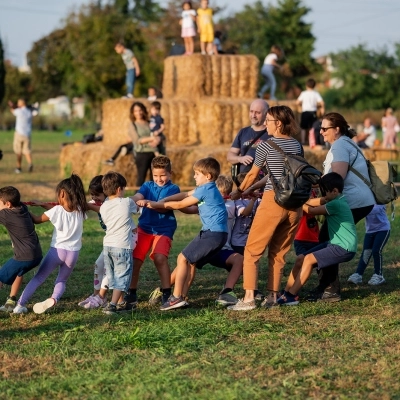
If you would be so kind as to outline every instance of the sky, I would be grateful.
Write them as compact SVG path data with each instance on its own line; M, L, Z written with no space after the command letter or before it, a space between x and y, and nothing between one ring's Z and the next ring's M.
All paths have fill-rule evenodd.
M311 10L305 20L313 25L312 31L316 39L315 48L312 55L316 57L347 49L363 42L370 49L376 50L381 49L385 46L390 50L394 43L400 43L400 0L304 0L301 2ZM0 35L6 50L6 58L11 59L12 63L20 66L24 64L25 55L31 48L34 42L61 26L62 20L69 12L83 4L87 4L91 0L0 0ZM211 0L210 5L226 6L225 15L241 10L245 4L253 4L254 0ZM276 4L277 0L263 0L264 4ZM166 4L168 0L159 0L162 5Z

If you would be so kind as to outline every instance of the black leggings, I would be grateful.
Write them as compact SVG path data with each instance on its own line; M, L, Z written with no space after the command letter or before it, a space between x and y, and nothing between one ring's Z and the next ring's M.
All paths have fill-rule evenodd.
M320 291L324 291L327 289L333 293L340 293L339 268L339 264L335 264L328 267L319 270L318 274L319 282L319 287ZM354 209L351 210L355 224L366 217L371 211L373 209L373 205ZM319 236L319 242L322 243L330 240L329 239L327 220L326 219L321 228Z
M136 186L140 186L144 183L146 179L147 171L151 170L151 163L155 155L153 152L137 152L135 158L135 162L137 170L137 175Z

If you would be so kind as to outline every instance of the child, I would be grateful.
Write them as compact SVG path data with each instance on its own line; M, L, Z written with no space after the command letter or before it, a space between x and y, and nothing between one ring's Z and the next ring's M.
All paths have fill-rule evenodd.
M52 307L58 302L65 291L66 287L66 283L76 264L82 243L83 222L86 217L87 205L83 185L81 180L78 175L72 174L70 178L65 179L58 184L56 190L59 205L53 206L45 203L37 202L34 203L48 210L40 216L32 215L34 223L38 224L49 221L54 225L53 235L49 250L35 275L27 285L18 301L16 306L13 311L15 314L27 313L26 304L35 292L38 287L42 285L48 276L59 266L59 272L55 282L54 290L51 297L42 302L34 304L33 309L35 313L40 314Z
M104 262L104 255L102 251L94 265L94 293L84 300L78 303L78 305L86 309L98 308L105 306L107 302L106 295L108 288L108 280L105 273ZM92 204L98 207L102 205L106 197L103 191L101 182L104 175L98 175L92 179L89 185L89 193L93 199L89 203L89 207L90 209ZM106 231L106 227L99 212L98 214L100 225Z
M99 209L104 223L107 228L103 242L104 250L104 261L106 274L109 284L109 288L113 289L112 298L109 304L104 308L103 312L107 314L114 314L119 312L126 311L125 304L121 307L116 308L118 301L128 290L131 279L133 264L132 252L133 248L133 232L135 225L131 217L132 214L137 212L137 207L131 198L123 198L127 184L126 180L121 174L111 171L103 176L102 181L103 192L107 197Z
M171 275L168 263L168 257L172 244L173 236L177 227L176 219L173 211L155 210L145 207L149 201L157 201L180 192L180 188L171 182L171 175L172 169L171 162L167 156L158 156L153 159L151 165L153 180L144 183L136 194L131 198L143 209L138 221L138 244L133 253L133 259L134 267L129 292L125 297L128 306L137 303L137 288L140 270L149 251L150 251L150 259L154 262L160 277L161 283L162 303L166 302L171 294Z
M353 217L347 202L343 194L344 180L338 173L332 172L323 176L320 181L321 192L326 196L318 199L310 199L303 207L303 211L312 215L326 215L330 240L315 247L308 254L298 256L289 277L284 293L276 302L280 305L296 305L299 303L297 294L304 285L310 276L313 268L317 264L317 269L321 269L336 263L340 263L350 261L355 255L357 247L357 235Z
M181 36L184 40L185 50L185 55L189 55L193 54L194 50L194 41L193 39L196 35L195 27L196 15L196 11L192 7L191 1L184 1L182 5L183 10L182 13L182 18L179 22L182 28L181 32Z
M296 102L297 105L301 105L302 109L300 126L301 128L301 143L305 145L306 139L306 133L308 133L317 119L317 111L319 107L321 115L325 114L324 113L324 102L321 96L318 92L314 90L316 83L314 79L311 78L306 81L306 90L302 91ZM310 146L313 147L315 146L315 136L309 142Z
M382 271L382 263L383 265L382 253L383 249L387 242L390 236L390 223L386 214L386 206L376 204L372 210L367 216L365 220L366 228L366 233L364 238L364 242L362 254L360 258L356 272L348 278L348 282L356 284L361 284L363 275L371 257L372 256L374 260L374 273L368 283L370 285L379 285L385 282Z
M22 283L22 276L29 271L39 265L42 259L42 251L32 218L26 206L20 202L20 193L15 187L9 186L0 189L0 224L4 225L11 239L14 254L13 258L9 259L0 270L0 287L4 284L12 285L9 297L4 305L0 307L0 311L12 312L16 305L16 296Z
M197 161L193 167L197 189L186 193L180 193L157 202L149 202L145 205L151 208L180 209L192 206L197 204L202 224L202 229L197 237L193 239L179 255L177 260L176 277L173 295L161 307L162 311L178 308L186 306L186 303L182 295L184 287L191 278L191 274L194 273L195 267L200 268L204 265L223 248L228 238L227 213L224 201L216 186L215 182L220 172L220 165L216 159L209 157Z
M162 155L166 155L166 149L165 145L166 139L165 135L163 133L165 127L164 124L164 119L160 116L161 104L159 101L155 101L151 104L150 113L151 115L149 124L152 136L160 137L160 141L157 147L157 151L154 152L156 156Z
M120 43L117 43L114 48L117 54L120 54L125 65L126 69L126 90L127 95L123 97L129 98L133 98L135 80L140 74L140 67L138 61L133 52L129 49L125 48L124 44Z
M201 54L205 55L206 54L212 55L213 53L214 30L212 17L213 13L212 9L208 7L209 3L208 0L201 0L201 7L197 11L197 20L198 32L200 35L200 40Z
M276 100L275 94L276 88L276 80L273 72L275 67L281 70L283 68L279 65L277 61L279 57L283 54L283 50L279 46L273 45L269 54L265 58L263 66L261 70L261 74L265 80L265 83L258 94L258 98L263 98L266 91L270 88L270 95L269 100Z

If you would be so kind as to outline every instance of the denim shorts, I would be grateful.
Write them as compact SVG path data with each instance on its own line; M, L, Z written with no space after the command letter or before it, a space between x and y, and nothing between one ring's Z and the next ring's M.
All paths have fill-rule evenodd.
M42 255L33 260L25 261L19 261L12 258L7 261L0 269L0 282L4 283L8 285L12 285L14 281L17 276L22 276L34 268L39 265L42 259Z
M319 244L307 253L313 254L317 261L318 267L316 268L321 269L330 266L334 264L338 264L349 261L353 259L356 253L354 252L350 252L337 245L332 244L328 242Z
M206 230L208 231L202 231L182 250L182 254L183 254L190 264L196 265L196 268L200 269L209 262L210 259L220 251L227 241L228 235L226 232L217 232Z
M104 246L103 252L104 254L104 264L107 277L109 282L108 285L110 289L114 289L123 291L127 292L129 288L132 274L133 266L133 258L131 249L126 249L114 247Z

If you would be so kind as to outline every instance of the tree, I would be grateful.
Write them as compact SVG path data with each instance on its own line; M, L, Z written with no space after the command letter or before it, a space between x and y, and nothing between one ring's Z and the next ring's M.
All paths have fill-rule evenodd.
M5 80L6 72L4 62L4 53L3 46L1 38L0 39L0 104L1 104L5 94Z

